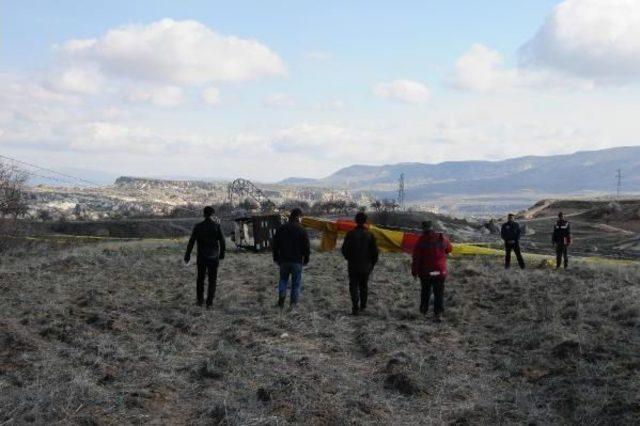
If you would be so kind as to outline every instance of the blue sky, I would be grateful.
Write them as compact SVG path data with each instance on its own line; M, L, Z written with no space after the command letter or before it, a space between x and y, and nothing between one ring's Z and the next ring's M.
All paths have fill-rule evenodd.
M433 162L464 159L497 159L534 154L544 155L633 144L639 127L633 113L640 104L635 74L640 75L640 5L632 0L408 1L403 2L341 1L179 1L4 1L0 10L0 153L50 166L87 168L119 174L174 175L229 178L242 176L271 182L294 174L320 178L346 165L415 161Z

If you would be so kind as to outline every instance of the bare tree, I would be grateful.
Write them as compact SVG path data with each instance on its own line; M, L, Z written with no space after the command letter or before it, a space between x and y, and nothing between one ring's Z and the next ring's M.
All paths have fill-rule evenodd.
M28 176L24 171L13 165L0 161L0 251L6 250L11 240L6 237L15 235L17 228L17 218L26 214L27 210L26 204L24 198L24 186Z
M384 211L388 211L392 212L396 210L399 206L397 202L395 200L391 199L383 199L382 204Z
M344 200L335 200L333 204L335 211L342 214L347 214L347 210L346 205L347 207L347 202Z
M266 213L273 212L276 206L271 200L267 199L260 202L260 207L259 205L260 210L262 213Z
M287 199L280 204L279 209L282 211L290 211L296 208L300 208L304 212L310 212L310 206L308 202L303 200L291 199Z
M375 200L371 203L370 207L374 209L376 212L380 212L383 206L383 203L379 200Z
M37 212L36 217L43 222L47 222L52 220L54 218L53 217L50 211L46 209L39 209Z
M4 218L9 217L14 219L27 213L27 209L24 197L24 187L28 177L27 173L21 169L13 165L5 163L0 161L0 216Z

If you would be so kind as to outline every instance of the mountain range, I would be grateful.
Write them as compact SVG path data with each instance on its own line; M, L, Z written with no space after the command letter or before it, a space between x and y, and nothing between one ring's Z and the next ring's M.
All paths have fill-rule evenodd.
M640 192L640 145L593 151L584 151L566 155L542 156L528 156L498 161L452 161L435 164L415 163L403 163L377 166L355 165L344 168L327 177L319 179L289 178L279 182L285 185L296 185L345 188L354 191L370 191L374 196L396 198L400 175L404 173L406 201L415 202L453 196L540 194L574 195L615 193L617 188L617 171L622 171L622 191L626 193Z

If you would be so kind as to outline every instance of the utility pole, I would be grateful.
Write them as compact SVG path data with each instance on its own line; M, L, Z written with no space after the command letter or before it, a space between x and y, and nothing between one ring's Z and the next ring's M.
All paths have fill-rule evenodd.
M616 176L617 182L617 197L619 200L620 196L621 189L622 183L622 173L621 169L618 169L617 172Z
M404 173L401 173L399 181L398 194L398 205L401 211L405 211L405 188Z

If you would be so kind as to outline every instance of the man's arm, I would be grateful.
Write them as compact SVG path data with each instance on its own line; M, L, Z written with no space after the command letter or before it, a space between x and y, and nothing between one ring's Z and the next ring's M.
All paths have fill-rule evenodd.
M219 251L219 259L222 260L225 258L226 248L226 244L225 237L223 233L222 229L219 225L218 227L218 231Z
M273 259L275 263L279 263L279 245L280 229L277 229L272 242L272 251Z
M189 262L194 245L197 238L196 233L197 225L193 230L187 246L186 252L184 258L185 263Z
M448 254L452 252L453 247L451 243L448 238L446 238L444 239L445 243L445 253Z
M349 260L350 242L350 235L348 232L343 241L342 247L341 248L341 252L343 256L346 260Z
M501 239L505 240L505 241L507 240L506 235L506 227L504 223L501 227Z
M412 274L413 278L418 276L421 258L421 254L420 245L422 237L416 242L412 255Z
M370 253L372 264L374 265L378 262L379 258L379 251L376 240L375 236L371 233L370 246Z

